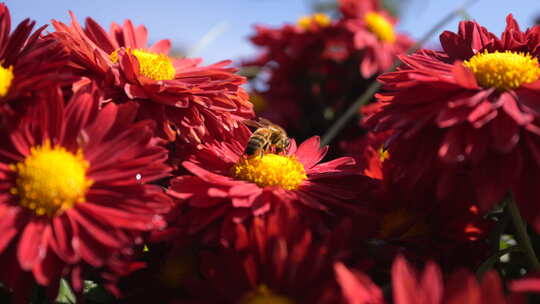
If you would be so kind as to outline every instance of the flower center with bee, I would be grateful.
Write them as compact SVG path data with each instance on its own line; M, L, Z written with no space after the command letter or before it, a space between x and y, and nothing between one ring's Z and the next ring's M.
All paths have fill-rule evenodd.
M126 48L124 52L131 54L136 57L139 64L139 70L141 74L151 79L156 81L163 80L171 80L175 78L176 72L173 64L171 60L167 55L156 53L151 52L140 49L136 49ZM113 63L117 63L119 60L119 50L116 50L110 54L110 58Z
M524 84L531 83L537 80L540 76L540 68L538 63L538 59L533 57L527 53L507 51L503 52L496 51L491 53L486 50L483 52L479 52L468 60L464 61L463 64L472 71L479 85L486 88L495 88L499 91L504 91L517 88Z
M313 25L315 25L319 27L326 27L330 25L331 24L331 20L329 16L323 13L317 13L312 15L300 17L297 22L297 25L301 28L307 31L311 29Z
M8 68L7 69L0 66L0 97L2 97L6 96L8 92L14 77L13 72L13 68L12 66Z
M82 151L75 153L70 152L62 147L56 146L51 147L50 141L45 141L44 145L31 148L30 154L22 161L18 163L10 165L9 168L17 174L15 185L17 186L10 189L10 193L19 197L19 204L31 210L38 216L46 215L52 217L61 213L77 204L85 201L85 194L92 184L92 180L86 178L86 171L90 164L84 158Z
M232 168L232 175L236 178L254 183L261 187L276 186L289 190L297 189L303 181L307 179L307 175L303 164L293 155L290 156L267 153L262 156L258 155L250 157L242 157Z
M395 42L396 38L394 31L393 25L387 18L380 14L373 12L368 12L364 17L364 21L369 31L373 33L380 41L391 43Z

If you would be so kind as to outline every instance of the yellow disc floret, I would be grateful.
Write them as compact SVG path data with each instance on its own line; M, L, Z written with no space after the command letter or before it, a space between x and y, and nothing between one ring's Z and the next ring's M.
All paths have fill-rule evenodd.
M14 77L13 71L13 67L11 66L7 69L0 66L0 97L4 97L8 92Z
M85 194L93 182L86 178L86 171L90 164L84 158L82 151L79 151L75 154L60 146L51 147L50 141L45 141L43 145L31 148L30 154L21 162L11 165L10 168L17 173L16 186L10 189L11 194L18 196L20 205L29 209L39 216L45 215L52 217L61 213L77 204L85 201Z
M255 290L245 295L240 302L242 304L294 304L294 301L288 298L272 293L266 285L261 285Z
M313 24L320 26L318 27L326 27L330 25L331 23L331 18L327 15L323 13L317 13L312 15L300 17L297 22L298 26L305 30L310 30Z
M273 154L264 154L264 156L255 156L247 158L241 158L239 162L232 167L232 175L236 178L254 183L262 187L271 186L277 186L289 190L297 189L299 186L307 177L303 164L298 161L295 156L288 156Z
M129 52L137 58L139 65L139 70L141 74L151 79L156 81L163 80L170 80L175 78L176 71L173 64L171 60L167 55L163 54L155 53L139 49L134 49L126 48L126 52ZM110 58L113 63L118 63L118 50L116 50L110 54Z
M486 88L495 88L499 91L504 91L517 88L524 84L536 81L540 75L540 69L537 58L533 58L530 54L526 53L509 51L501 52L497 51L490 53L486 50L484 52L478 53L463 63L468 68L472 71L479 85Z
M377 151L379 155L379 159L381 163L388 159L390 157L388 149L384 148L384 146L381 146Z
M393 25L387 18L380 14L373 12L368 12L364 17L364 21L369 31L373 33L380 41L391 43L395 42L396 38L394 31Z

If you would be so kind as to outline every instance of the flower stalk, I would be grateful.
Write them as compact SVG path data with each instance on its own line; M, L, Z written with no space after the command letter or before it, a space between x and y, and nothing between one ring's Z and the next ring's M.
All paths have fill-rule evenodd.
M537 257L528 234L526 224L520 214L519 209L513 199L512 199L507 202L506 210L511 218L514 225L516 236L518 243L526 257L530 268L536 270L540 270L540 264Z

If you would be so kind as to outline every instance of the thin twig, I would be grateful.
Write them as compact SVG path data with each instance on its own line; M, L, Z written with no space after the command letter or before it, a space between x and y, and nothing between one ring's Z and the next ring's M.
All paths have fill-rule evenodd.
M520 212L514 199L507 201L507 211L514 225L516 236L518 243L526 257L530 268L534 270L540 270L540 264L537 257L528 234L527 230L527 226L520 214Z

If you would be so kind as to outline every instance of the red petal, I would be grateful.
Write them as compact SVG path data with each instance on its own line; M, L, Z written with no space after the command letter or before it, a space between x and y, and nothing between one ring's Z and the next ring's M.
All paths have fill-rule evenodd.
M24 217L21 211L21 208L17 207L13 207L4 205L0 205L0 218L2 219L0 222L0 252L3 252L5 248L9 245L11 241L23 228L26 221L26 217Z
M395 260L392 267L392 284L393 298L395 303L404 304L416 304L419 298L418 295L421 291L419 288L416 275L413 269L409 265L404 258L400 254Z
M453 75L458 84L468 89L477 89L478 85L476 79L474 75L469 69L465 67L461 61L457 61L453 64L452 71Z
M326 146L321 149L320 144L320 139L317 135L308 139L301 144L298 148L295 154L299 161L303 164L306 169L310 169L322 159L326 154L328 150L328 146Z
M35 219L28 222L22 233L17 250L17 257L22 269L26 270L30 270L45 257L46 252L46 248L43 243L46 224L44 221Z
M500 97L500 101L502 102L504 111L511 117L520 125L524 125L529 123L534 120L534 116L529 113L525 113L519 108L515 98L511 94L507 93L503 93Z

